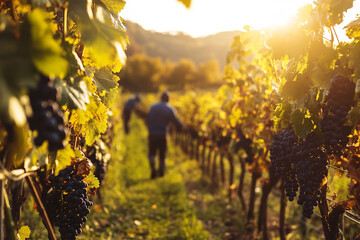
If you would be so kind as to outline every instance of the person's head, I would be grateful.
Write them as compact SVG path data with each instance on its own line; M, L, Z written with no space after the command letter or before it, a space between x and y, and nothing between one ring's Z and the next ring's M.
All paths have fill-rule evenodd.
M141 96L138 94L135 95L135 100L138 102L142 101L141 100Z
M168 91L164 91L161 96L161 101L166 102L170 101L169 100L169 95Z

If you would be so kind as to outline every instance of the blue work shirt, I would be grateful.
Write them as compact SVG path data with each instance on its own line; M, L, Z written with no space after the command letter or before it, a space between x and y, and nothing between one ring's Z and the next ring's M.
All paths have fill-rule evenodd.
M125 103L124 108L124 110L129 111L131 112L135 107L137 103L136 99L135 98L131 98Z
M148 130L150 135L166 135L168 127L168 122L173 122L176 126L177 128L181 129L182 125L181 121L178 118L172 106L165 102L162 101L152 105L149 112L147 120L147 124Z

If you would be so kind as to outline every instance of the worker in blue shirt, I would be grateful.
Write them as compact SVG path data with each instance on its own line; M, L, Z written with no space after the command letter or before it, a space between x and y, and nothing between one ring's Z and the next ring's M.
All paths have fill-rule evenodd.
M125 133L128 134L130 130L129 127L129 123L131 115L131 112L135 109L136 105L140 102L141 98L139 94L136 94L135 97L128 99L124 106L123 113L123 122Z
M172 106L168 104L169 98L169 93L166 91L161 94L161 101L152 105L148 114L147 123L149 134L148 138L149 142L149 161L151 169L151 179L158 177L156 176L163 177L165 170L165 155L167 146L166 135L168 131L168 123L173 122L179 130L182 128L182 124L175 112ZM156 172L155 159L157 151L159 151L159 167L158 172Z

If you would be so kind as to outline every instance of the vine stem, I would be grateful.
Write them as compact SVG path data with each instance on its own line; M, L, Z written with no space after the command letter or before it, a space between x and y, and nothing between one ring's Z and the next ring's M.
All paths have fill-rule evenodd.
M5 239L4 236L4 186L5 188L4 180L1 180L0 183L0 207L1 205L0 214L0 240Z
M68 8L66 5L63 10L63 40L65 41L67 33L67 20L68 12Z
M10 205L7 193L4 187L3 191L5 212L5 221L6 235L6 239L11 240L15 240L17 239L15 233L15 225L11 215Z
M330 232L328 220L329 216L328 214L329 212L326 196L327 188L327 184L325 184L322 188L322 190L319 202L319 207L321 215L321 219L325 236L326 239L330 239Z
M330 26L332 27L332 31L333 31L337 40L338 44L340 43L339 39L335 30L334 26Z
M11 14L13 19L16 24L17 24L19 19L18 20L18 16L15 10L16 6L15 0L11 0Z
M26 179L27 183L31 193L33 196L37 206L38 211L42 218L45 226L48 232L49 238L51 240L56 240L56 236L53 228L46 211L44 206L42 202L38 191L33 181L31 176L27 176Z

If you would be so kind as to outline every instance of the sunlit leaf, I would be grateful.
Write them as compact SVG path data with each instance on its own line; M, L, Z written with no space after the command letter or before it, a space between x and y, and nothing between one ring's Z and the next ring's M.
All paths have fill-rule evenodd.
M291 122L295 132L300 138L305 138L307 134L311 132L311 131L314 127L314 125L311 120L311 119L305 117L305 114L303 113L298 109L296 109L296 110L292 112L290 118L290 122Z
M71 158L74 158L75 156L75 152L71 149L71 145L69 144L67 144L65 148L62 149L57 151L56 162L56 174L62 169L71 164Z
M29 227L27 226L21 226L21 228L19 229L17 234L18 240L26 240L24 239L30 238L31 231Z
M88 188L99 188L100 184L99 180L98 179L93 173L94 172L90 172L89 175L86 176L86 178L84 178L84 183L85 181L88 185Z
M349 56L349 67L354 69L354 73L356 78L360 78L360 42L357 42L356 44L355 42L351 49Z
M308 38L303 30L293 24L290 24L284 27L280 27L274 30L271 37L267 43L269 47L271 47L272 52L274 57L278 59L287 56L291 58L297 58L306 55L308 48L309 39Z
M331 25L339 24L343 21L344 15L345 12L349 9L353 7L353 4L354 0L330 0L326 1L329 2L329 20Z
M48 14L44 11L37 8L32 11L28 16L28 23L30 28L31 38L31 45L30 54L34 64L39 71L46 75L53 75L61 77L64 77L66 74L68 66L68 62L63 57L63 51L59 43L54 40L52 31Z
M77 109L77 108L85 110L86 108L86 104L89 103L89 96L90 92L88 90L84 81L80 81L76 84L75 82L73 85L69 85L68 83L64 82L60 85L61 89L62 96L61 100L60 105L67 105L67 108L71 110L72 109Z
M86 106L86 111L82 110L77 110L73 112L69 121L70 123L79 125L81 128L80 133L85 137L86 145L92 145L101 135L101 134L105 132L107 128L107 118L108 120L107 108L100 100L98 96L90 96L90 102Z
M115 14L119 14L124 7L126 3L125 1L121 0L100 0L106 7L109 11Z
M281 96L291 99L298 99L305 96L311 86L311 79L306 75L297 75L297 76L296 80L292 81L286 81L282 88L281 89Z
M106 67L110 67L118 70L121 63L124 59L122 53L128 43L128 37L124 30L113 24L111 24L105 19L109 19L113 18L110 13L104 10L101 6L97 6L97 10L94 14L90 5L91 1L87 2L86 0L79 0L77 1L71 1L69 5L69 16L76 22L81 35L82 40L86 46L84 56L90 58L97 68Z
M102 92L104 91L109 92L110 90L111 89L117 86L117 81L119 81L119 77L115 75L107 68L102 68L100 69L95 71L93 79L97 87L98 91Z
M12 166L19 167L23 165L24 159L30 148L29 130L27 125L19 126L14 125L13 130L13 138L12 140L8 142L7 146L6 163L10 165L6 167L14 167Z
M346 34L350 39L353 38L360 38L360 19L359 17L355 20L354 20L351 22L346 26L345 25L346 30Z

